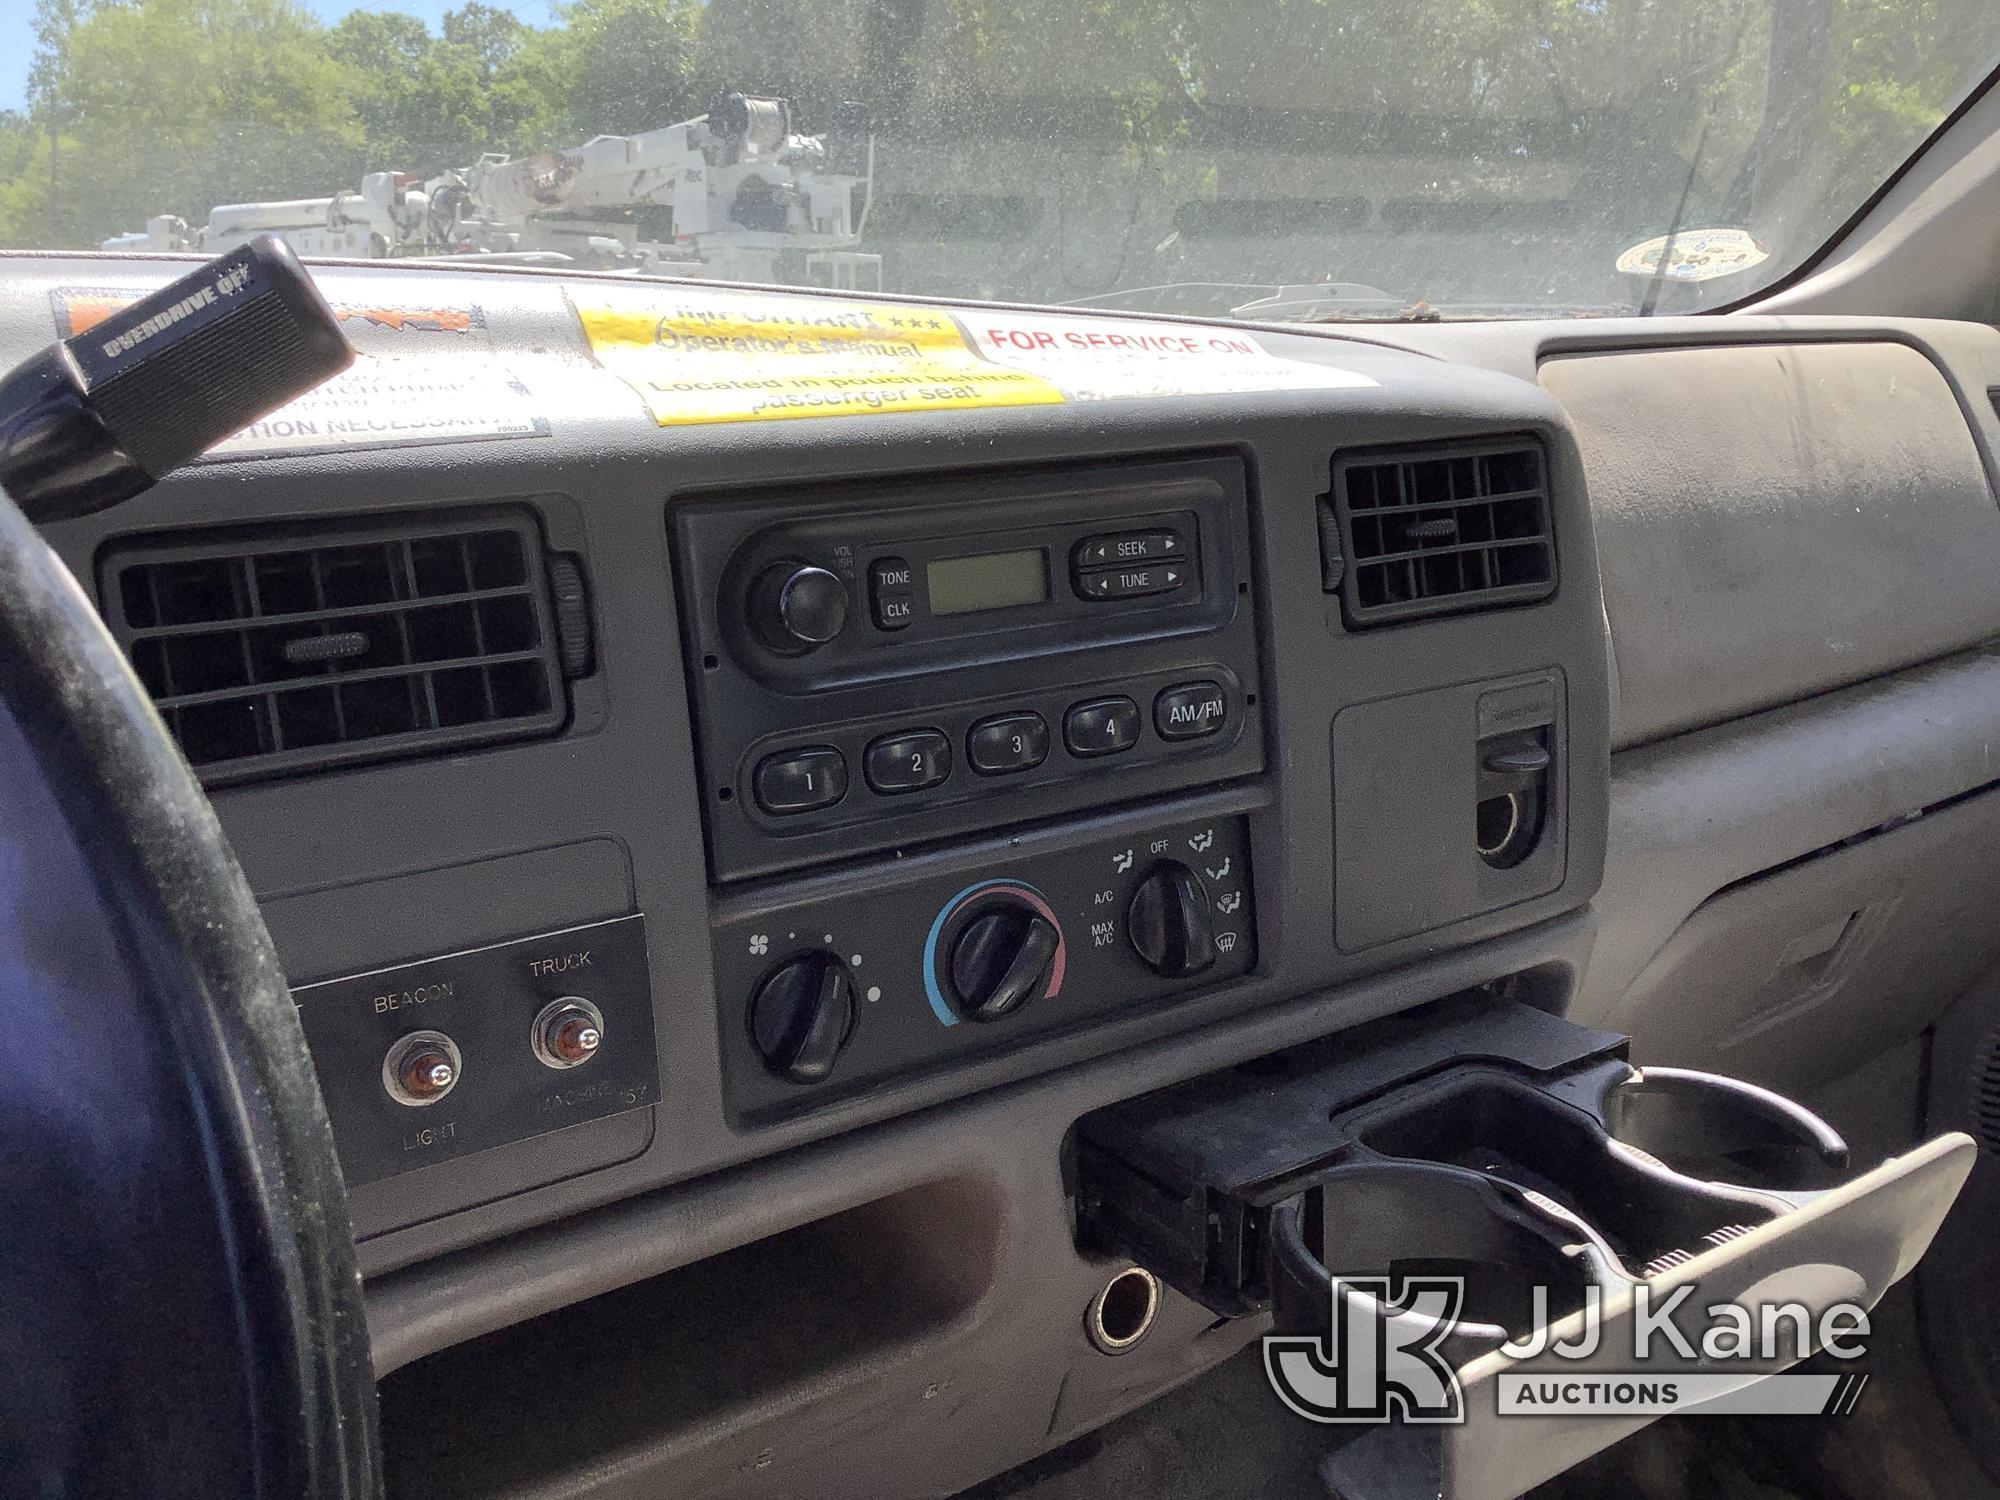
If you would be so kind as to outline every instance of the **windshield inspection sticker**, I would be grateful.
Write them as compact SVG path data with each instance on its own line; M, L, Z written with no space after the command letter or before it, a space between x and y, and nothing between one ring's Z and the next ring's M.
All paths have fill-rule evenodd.
M549 430L527 390L504 366L465 347L464 339L476 339L490 353L483 314L477 307L414 309L336 304L335 312L358 357L350 368L209 449L199 462L541 435ZM88 329L137 298L127 290L59 289L53 297L58 333L65 338Z
M596 362L636 390L661 426L916 411L1022 406L1207 392L1371 386L1366 376L1278 358L1249 335L1200 325L1004 313L954 315L932 308L692 288L646 297L597 300L573 290L576 309Z

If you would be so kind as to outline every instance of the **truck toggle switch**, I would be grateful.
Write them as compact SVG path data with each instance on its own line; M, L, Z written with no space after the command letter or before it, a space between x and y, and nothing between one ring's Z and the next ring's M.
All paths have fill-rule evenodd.
M578 1066L594 1057L602 1045L604 1031L602 1013L588 1000L572 996L552 1001L537 1014L532 1031L533 1050L539 1061L550 1068L565 1069Z

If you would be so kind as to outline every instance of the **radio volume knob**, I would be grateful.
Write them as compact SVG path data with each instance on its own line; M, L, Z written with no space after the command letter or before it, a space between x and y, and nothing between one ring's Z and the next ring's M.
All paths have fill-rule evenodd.
M803 655L835 639L845 627L850 609L849 590L841 578L827 569L798 560L787 560L768 567L755 581L749 603L751 625L760 639L772 649L787 655Z

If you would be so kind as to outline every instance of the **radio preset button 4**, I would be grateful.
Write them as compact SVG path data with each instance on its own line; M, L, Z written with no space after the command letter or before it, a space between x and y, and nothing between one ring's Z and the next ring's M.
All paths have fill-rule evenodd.
M1092 601L1120 600L1172 592L1184 587L1190 575L1190 569L1184 563L1162 563L1145 566L1122 566L1079 575L1073 580L1079 597Z
M920 790L940 784L948 778L952 763L951 745L947 736L937 730L919 729L883 737L870 743L864 755L864 774L869 786L878 793L893 794Z
M1092 536L1079 543L1072 554L1073 566L1080 572L1112 565L1175 559L1186 556L1187 546L1179 532L1171 530L1147 530Z
M1200 681L1167 688L1155 698L1154 719L1156 730L1166 740L1183 740L1209 736L1221 730L1227 720L1228 697L1224 689L1214 681Z
M1040 765L1047 757L1049 745L1048 723L1036 712L995 716L975 723L967 733L967 758L976 771L990 775L1024 771Z
M1130 749L1140 736L1140 715L1137 705L1131 698L1119 696L1078 703L1070 707L1064 717L1064 742L1071 754L1084 758L1103 756Z
M914 578L912 566L903 557L892 556L875 559L869 566L869 576L872 617L877 628L887 631L901 630L909 626L914 618Z
M768 756L759 763L754 774L754 792L759 806L768 813L783 815L807 812L837 804L847 794L848 768L839 750L823 746L789 750Z

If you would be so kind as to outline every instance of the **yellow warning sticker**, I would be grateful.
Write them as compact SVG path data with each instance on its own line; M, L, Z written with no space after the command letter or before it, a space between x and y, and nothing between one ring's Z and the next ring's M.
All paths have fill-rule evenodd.
M597 363L635 388L661 426L914 411L1061 404L1064 391L1040 374L995 364L977 353L953 318L935 309L749 293L693 291L637 301L577 301L576 308Z

